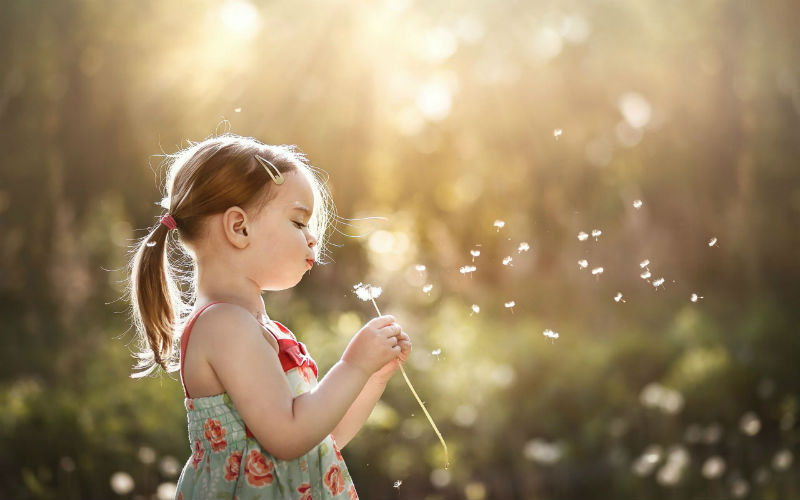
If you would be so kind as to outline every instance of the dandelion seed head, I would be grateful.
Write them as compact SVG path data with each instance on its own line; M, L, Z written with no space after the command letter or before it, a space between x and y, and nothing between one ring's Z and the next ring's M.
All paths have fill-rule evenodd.
M703 298L703 297L695 293L692 293L690 297L691 302L699 302L697 301Z
M512 300L512 301L505 302L504 305L507 308L511 308L515 306L515 301Z
M518 253L520 253L524 251L529 251L530 249L530 245L526 242L521 242L519 245L518 249Z
M480 250L478 250L474 249L470 251L470 255L473 257L476 257L480 256L481 253Z
M502 260L503 265L508 266L512 261L513 260L512 257L508 256Z
M658 287L662 285L664 282L665 280L662 276L662 278L657 279L652 282L652 285L657 288Z
M382 288L363 283L359 283L354 286L354 290L358 298L363 301L368 301L376 299L380 296L382 292Z
M431 351L431 353L434 356L439 356L441 353L441 349L438 349Z
M583 259L578 261L578 266L583 269L587 268L588 266L588 261L585 259Z
M578 233L577 237L579 241L584 241L588 239L589 235L585 232L582 231Z
M470 266L468 265L466 266L462 266L458 271L462 274L468 274L476 271L478 267L474 266Z
M637 209L639 209L642 205L643 204L642 200L638 199L633 201L633 207Z
M602 274L604 270L603 267L595 267L597 268L593 268L591 272L593 276L594 275L597 275Z
M596 240L602 233L602 231L598 229L593 229L591 232L591 236L595 238Z
M544 336L552 339L558 339L559 337L559 333L555 332L551 329L546 329L542 332Z
M715 246L718 240L716 237L713 237L709 240L708 245L710 247L711 247Z
M427 284L422 287L422 291L425 293L430 293L433 288L433 284Z
M618 292L615 296L614 298L615 302L619 302L621 301L623 296L621 292Z
M646 271L640 274L640 276L641 278L646 280L650 278L652 275L650 271L648 270L646 270Z
M505 226L505 222L501 220L495 220L493 224L494 227L497 228L498 231Z
M403 481L401 480L396 480L393 485L394 488L399 489L402 484Z
M650 263L649 259L645 259L639 263L640 268L646 268Z

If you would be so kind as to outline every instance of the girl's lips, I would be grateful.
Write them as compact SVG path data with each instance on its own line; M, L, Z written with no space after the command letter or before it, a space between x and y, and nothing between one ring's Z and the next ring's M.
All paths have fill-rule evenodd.
M310 259L306 259L306 261L309 265L310 268L313 267L314 263L314 260Z

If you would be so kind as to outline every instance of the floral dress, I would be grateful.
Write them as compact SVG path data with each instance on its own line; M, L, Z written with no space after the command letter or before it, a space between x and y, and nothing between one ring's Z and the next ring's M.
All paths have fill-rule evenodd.
M184 386L191 455L181 472L176 491L176 499L235 499L244 500L267 499L346 499L357 500L357 494L346 465L332 435L328 435L324 440L304 455L292 460L279 460L262 447L247 427L227 393L191 399ZM295 397L311 390L317 385L317 366L302 343L297 341L292 332L276 321L279 332L268 329L278 342L280 361ZM198 316L214 302L204 306L188 322L181 340L181 379L183 384L183 362L191 328Z

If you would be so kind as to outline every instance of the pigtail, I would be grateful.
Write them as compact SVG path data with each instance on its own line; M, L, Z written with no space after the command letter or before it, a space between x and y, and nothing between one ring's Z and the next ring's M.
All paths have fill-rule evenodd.
M138 359L132 378L139 378L150 374L159 366L167 372L175 371L177 367L174 331L178 318L176 312L181 310L182 298L174 279L174 274L169 261L169 228L160 223L144 239L140 241L131 262L130 299L132 310L132 319L136 329L138 349L133 356Z

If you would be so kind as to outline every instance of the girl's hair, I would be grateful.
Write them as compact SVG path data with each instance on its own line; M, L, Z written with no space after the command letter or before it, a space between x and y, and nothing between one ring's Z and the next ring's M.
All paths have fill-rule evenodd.
M314 212L308 224L310 230L318 239L314 249L319 261L325 254L325 233L335 212L326 185L327 178L318 175L321 171L308 164L305 155L294 146L283 145L277 146L266 145L254 139L230 134L225 134L195 143L173 155L165 155L168 166L166 192L161 204L177 222L178 242L170 237L171 231L158 221L149 229L149 233L131 248L129 292L132 321L136 328L135 378L146 376L160 366L168 373L179 369L179 335L196 299L196 275L194 261L184 242L190 246L202 238L207 218L235 206L257 213L274 195L272 178L253 155L258 155L274 164L281 173L296 172L305 175L311 183L314 197ZM170 259L180 259L176 267Z

